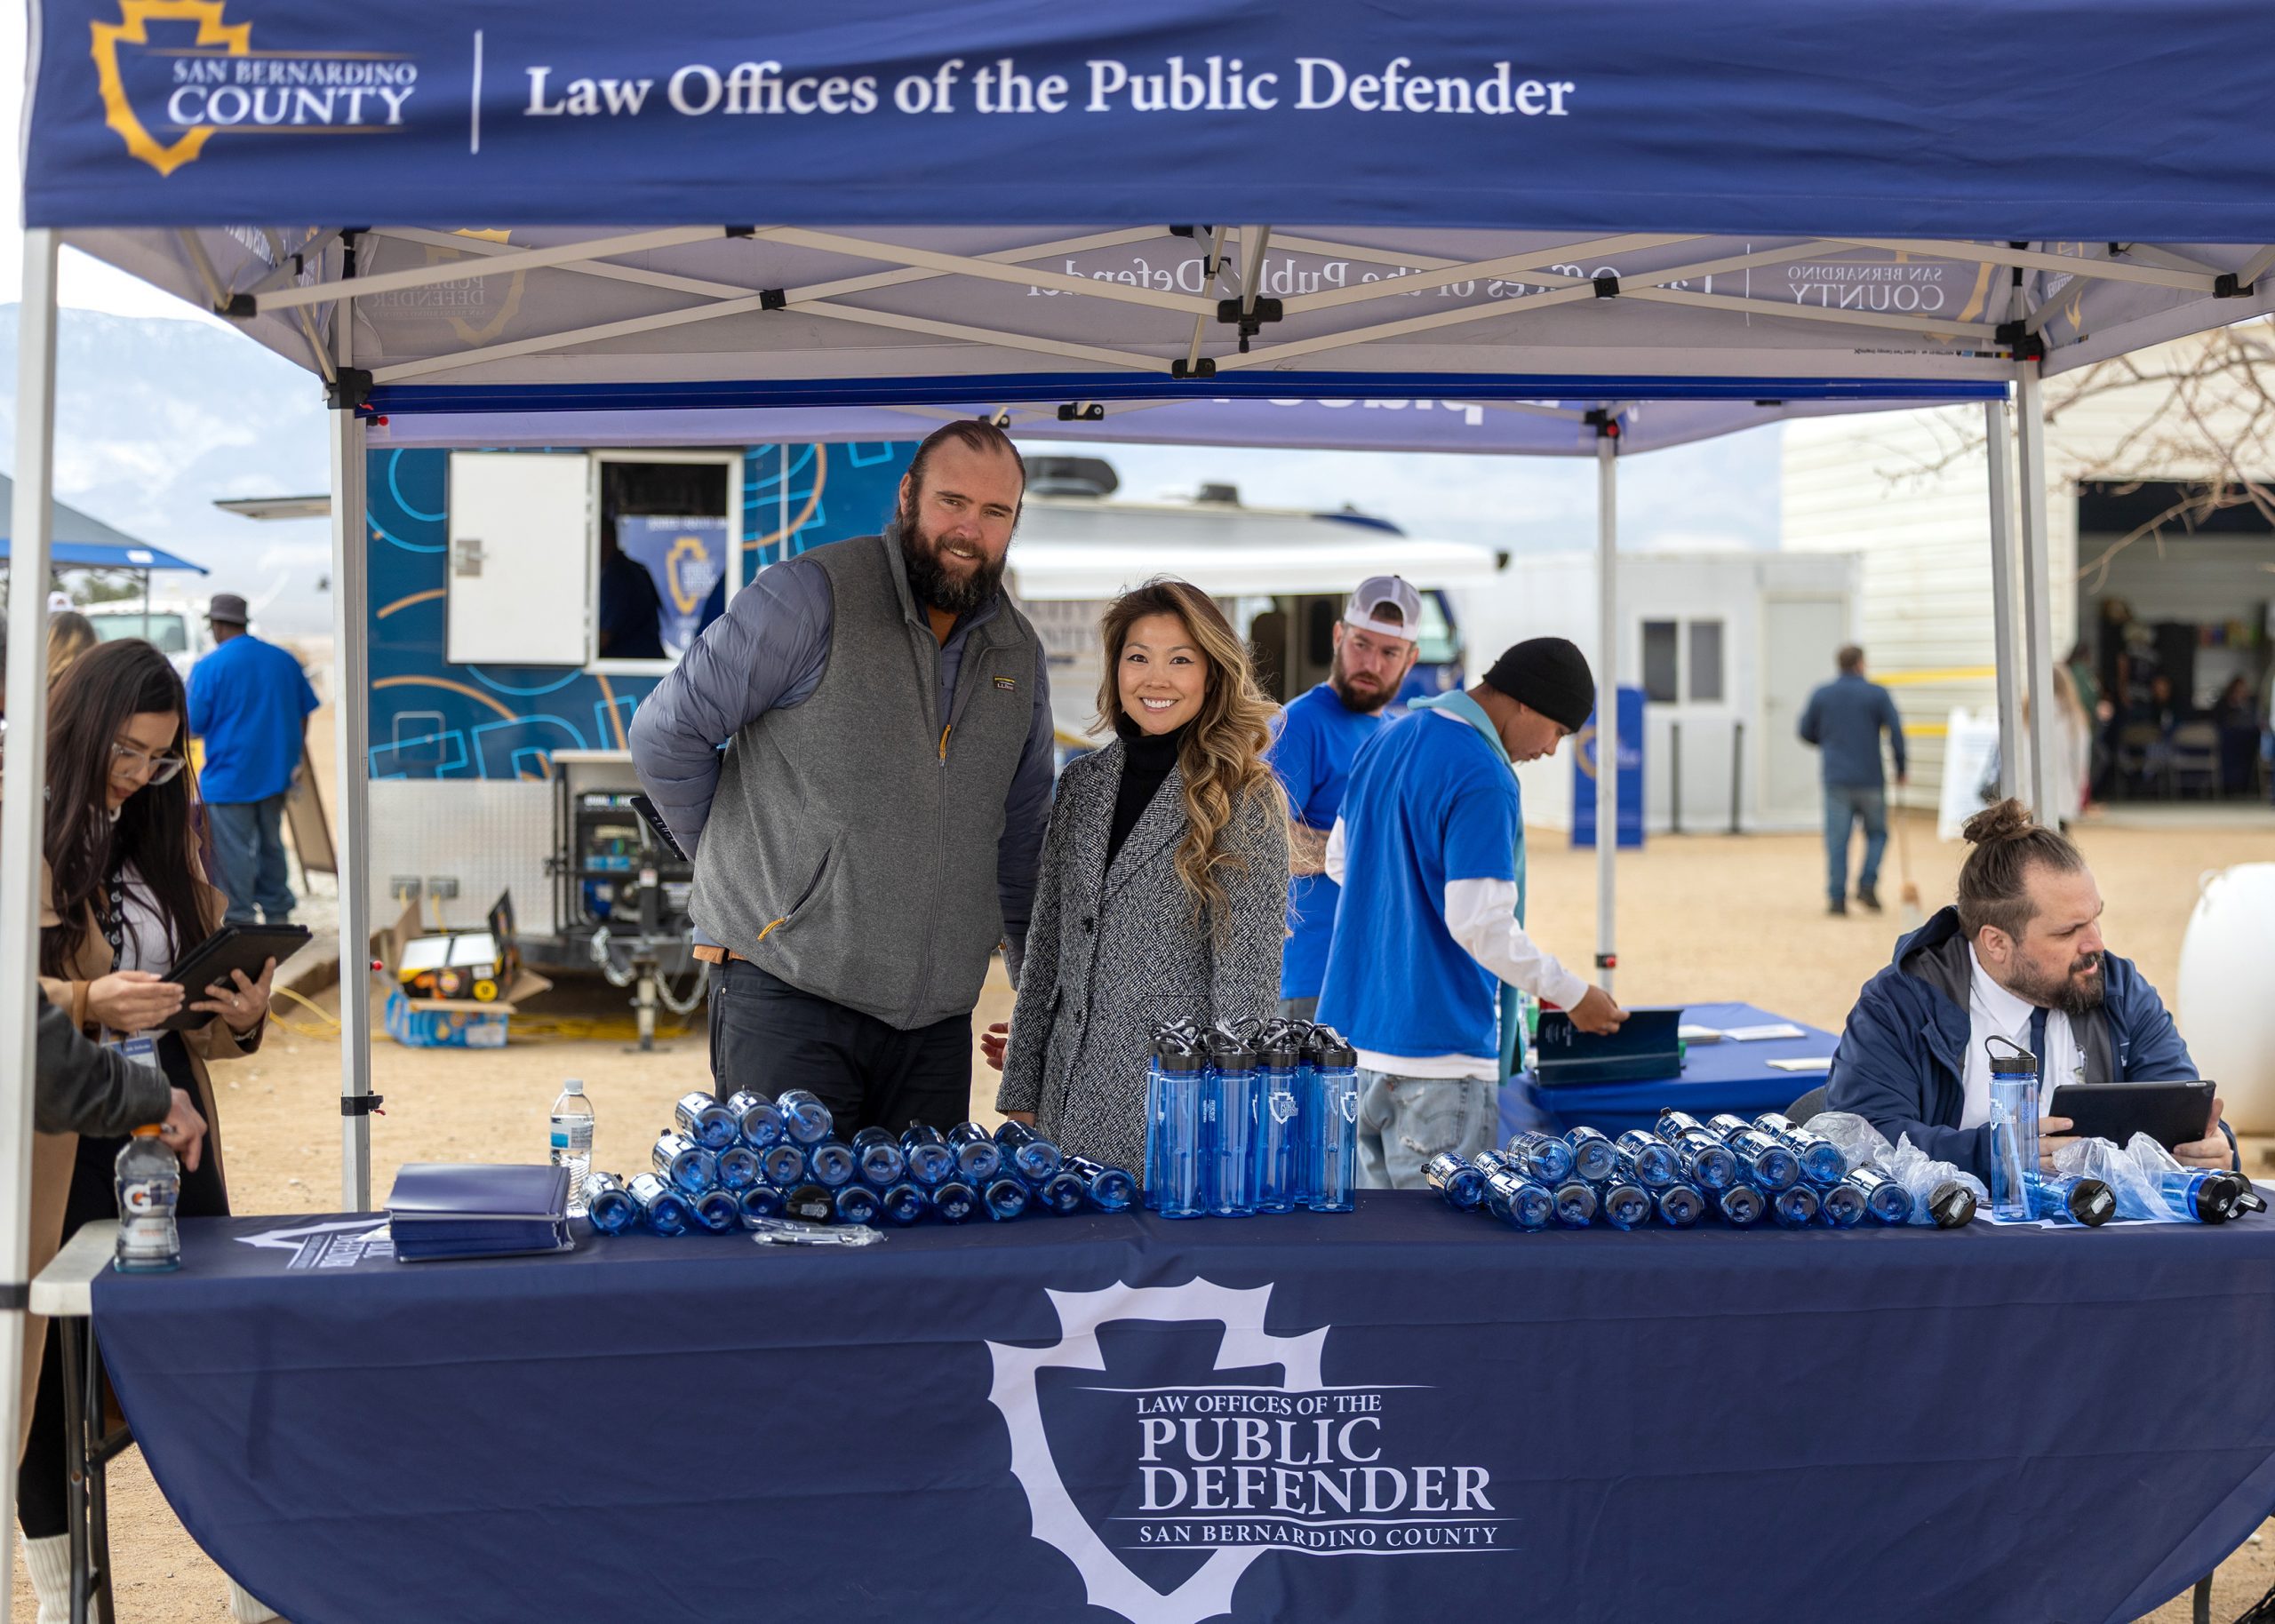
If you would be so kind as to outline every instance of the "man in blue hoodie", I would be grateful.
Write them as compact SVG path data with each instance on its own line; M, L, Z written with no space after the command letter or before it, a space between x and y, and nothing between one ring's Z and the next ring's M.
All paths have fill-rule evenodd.
M1989 1039L2009 1039L2040 1058L2040 1160L2049 1171L2072 1123L2046 1114L2054 1088L2065 1086L2196 1079L2197 1071L2159 997L2130 961L2106 951L2098 923L2103 902L2080 853L2064 835L2036 824L2020 802L2009 799L1975 816L1963 831L1973 848L1961 869L1956 902L1897 943L1894 961L1864 986L1836 1050L1827 1087L1827 1108L1864 1116L1892 1141L1904 1134L1927 1153L1989 1179L1991 1168ZM2240 1166L2215 1099L2201 1137L2174 1150L2186 1165L2223 1170Z

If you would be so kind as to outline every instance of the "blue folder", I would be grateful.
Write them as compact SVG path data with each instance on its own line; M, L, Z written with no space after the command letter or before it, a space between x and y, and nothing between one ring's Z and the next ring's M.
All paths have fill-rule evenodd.
M387 1205L395 1258L406 1262L455 1258L523 1255L573 1249L567 1217L569 1169L547 1165L411 1164L400 1169Z

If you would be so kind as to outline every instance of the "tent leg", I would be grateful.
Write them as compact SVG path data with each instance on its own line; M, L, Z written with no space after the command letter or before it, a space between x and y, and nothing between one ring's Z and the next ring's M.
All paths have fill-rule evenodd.
M368 591L364 424L352 409L331 410L335 790L339 833L336 854L339 961L339 1019L341 1023L342 1205L349 1212L371 1208L370 1115L371 1041L368 968L370 934L368 750L369 736L367 621ZM335 313L337 364L352 365L353 316L344 300Z
M2052 644L2048 521L2048 495L2042 387L2039 363L2027 362L2021 366L2017 407L2020 454L2017 478L2023 545L2022 613L2025 630L2026 673L2023 687L2027 702L2032 768L2031 804L2039 821L2053 827L2077 810L2067 803L2073 786L2056 783L2061 753L2055 748L2062 722L2050 689L2055 654Z
M2023 794L2029 754L2021 723L2021 702L2024 665L2018 656L2017 619L2016 609L2013 502L2008 402L2001 399L1984 402L1986 454L1988 462L1995 672L2000 749L2000 792L2003 798Z
M30 1246L29 1220L36 1050L38 878L43 841L46 669L45 603L52 534L58 235L48 228L25 231L20 315L16 436L6 669L7 689L19 697L4 760L4 794L0 794L0 1030L6 1033L0 1071L0 1437L14 1441L19 1432ZM16 1525L15 1472L0 1472L0 1539ZM0 1587L0 1624L9 1619L12 1587Z
M1616 505L1616 438L1600 429L1597 445L1599 483L1599 608L1596 725L1597 979L1608 994L1612 991L1616 965L1616 875L1617 842L1617 789L1619 751L1616 659L1617 641Z

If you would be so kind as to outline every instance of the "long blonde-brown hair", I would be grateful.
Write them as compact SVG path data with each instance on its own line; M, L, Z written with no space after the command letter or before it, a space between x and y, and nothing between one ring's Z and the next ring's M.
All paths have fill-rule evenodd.
M1138 620L1158 614L1179 618L1208 665L1201 709L1180 743L1177 763L1187 828L1174 858L1174 865L1192 901L1194 918L1207 909L1222 930L1226 896L1218 872L1244 869L1247 858L1225 846L1225 832L1241 797L1261 794L1271 798L1277 817L1286 818L1285 794L1265 757L1272 708L1256 682L1249 651L1209 596L1186 582L1157 578L1126 593L1111 605L1100 622L1106 657L1098 703L1099 721L1119 731L1127 718L1119 693L1119 666L1130 629Z

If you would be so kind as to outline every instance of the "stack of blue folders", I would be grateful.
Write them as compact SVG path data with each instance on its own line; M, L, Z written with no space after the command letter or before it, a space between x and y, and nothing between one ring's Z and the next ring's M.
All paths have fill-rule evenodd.
M559 1166L412 1164L400 1169L387 1205L395 1256L403 1262L515 1255L566 1251L574 1248L566 1214L570 1170Z

